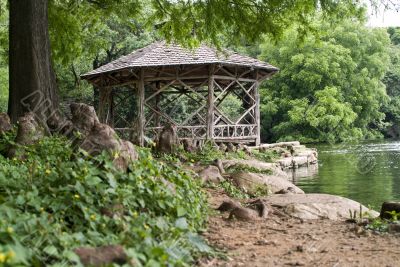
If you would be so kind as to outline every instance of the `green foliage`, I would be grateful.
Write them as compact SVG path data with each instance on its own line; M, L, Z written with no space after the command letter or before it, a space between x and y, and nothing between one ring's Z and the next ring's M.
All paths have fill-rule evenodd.
M380 136L379 132L383 125L384 114L381 109L388 100L382 80L386 72L389 61L388 51L389 39L384 30L367 28L358 22L345 20L333 26L316 20L315 24L318 34L314 35L309 35L303 40L299 39L299 35L292 29L288 30L282 41L275 44L268 38L261 46L261 58L280 68L280 72L272 80L267 83L262 91L262 116L263 136L270 140L284 140L295 139L304 142L333 141L341 141L350 139L373 138Z
M274 162L275 160L280 158L280 156L277 151L272 150L262 151L257 150L253 150L252 153L255 158L261 161L266 162Z
M72 251L75 247L121 244L129 256L136 259L139 266L152 264L181 266L188 264L198 255L210 252L210 248L195 233L202 228L206 219L207 207L205 198L198 184L186 172L153 159L149 151L145 149L139 149L140 158L129 166L131 172L125 173L116 170L106 154L90 159L84 154L75 154L66 140L60 137L44 138L37 144L26 148L27 153L23 160L0 158L0 253L15 253L14 257L7 259L12 263L26 266L53 265L64 263L71 266L78 258ZM107 209L111 210L119 206L124 208L111 219L102 210Z
M272 170L268 169L261 169L253 167L243 164L236 164L231 166L225 170L229 173L246 172L259 173L268 175L272 174Z
M221 189L229 196L233 198L240 199L247 199L251 198L251 196L245 192L242 191L229 180L225 180L216 185L217 184L211 183L210 182L207 186L211 188L217 189Z

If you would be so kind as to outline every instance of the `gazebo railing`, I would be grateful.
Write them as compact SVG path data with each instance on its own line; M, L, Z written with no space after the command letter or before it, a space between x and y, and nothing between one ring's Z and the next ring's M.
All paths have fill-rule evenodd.
M251 140L257 138L257 124L239 124L235 125L213 125L213 139L216 141L241 140ZM206 140L207 126L203 125L197 126L177 126L177 134L179 139ZM159 135L163 128L164 127L147 127L145 130L146 136L152 139ZM115 128L118 134L128 139L135 130L134 128Z

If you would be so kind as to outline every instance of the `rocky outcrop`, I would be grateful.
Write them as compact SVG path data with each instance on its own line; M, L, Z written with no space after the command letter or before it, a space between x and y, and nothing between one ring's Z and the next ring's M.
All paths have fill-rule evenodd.
M96 156L102 153L102 151L107 151L113 156L113 163L115 167L123 171L127 170L129 163L138 158L134 145L129 141L120 139L112 127L106 124L100 123L94 110L93 107L81 103L79 104L71 104L72 121L74 129L80 132L79 138L75 139L76 143L79 147L87 152L92 156ZM86 113L81 115L80 112Z
M201 179L202 183L204 183L209 182L217 184L225 180L221 175L220 172L219 168L216 166L215 166L212 165L208 166L199 172L198 174Z
M299 188L285 179L273 175L269 175L256 173L243 172L239 172L231 175L232 180L235 185L242 190L250 194L255 194L261 191L264 192L273 194L283 190L288 190L288 188L292 188L289 190L297 194L304 194L304 192Z
M262 199L271 206L280 207L286 214L303 219L324 219L337 220L348 219L350 215L349 212L359 211L361 206L362 213L368 213L371 217L376 217L380 214L375 211L371 210L357 202L343 197L325 194L292 194L288 195L274 195Z

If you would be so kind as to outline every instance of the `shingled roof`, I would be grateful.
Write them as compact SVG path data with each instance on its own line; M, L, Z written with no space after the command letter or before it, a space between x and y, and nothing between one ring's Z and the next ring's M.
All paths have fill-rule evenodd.
M228 50L218 51L217 49L202 45L192 51L179 45L173 44L168 44L164 41L160 41L151 44L141 49L139 49L129 54L89 72L81 76L82 78L86 78L100 74L131 68L168 66L189 65L211 64L234 65L275 72L279 69L267 63L247 56L241 55L235 52Z

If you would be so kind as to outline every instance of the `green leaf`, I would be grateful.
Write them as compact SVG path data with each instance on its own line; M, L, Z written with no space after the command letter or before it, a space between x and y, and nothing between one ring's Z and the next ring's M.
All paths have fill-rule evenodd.
M175 223L175 226L180 229L184 230L188 229L188 226L187 221L185 217L180 217L182 218L178 218Z

